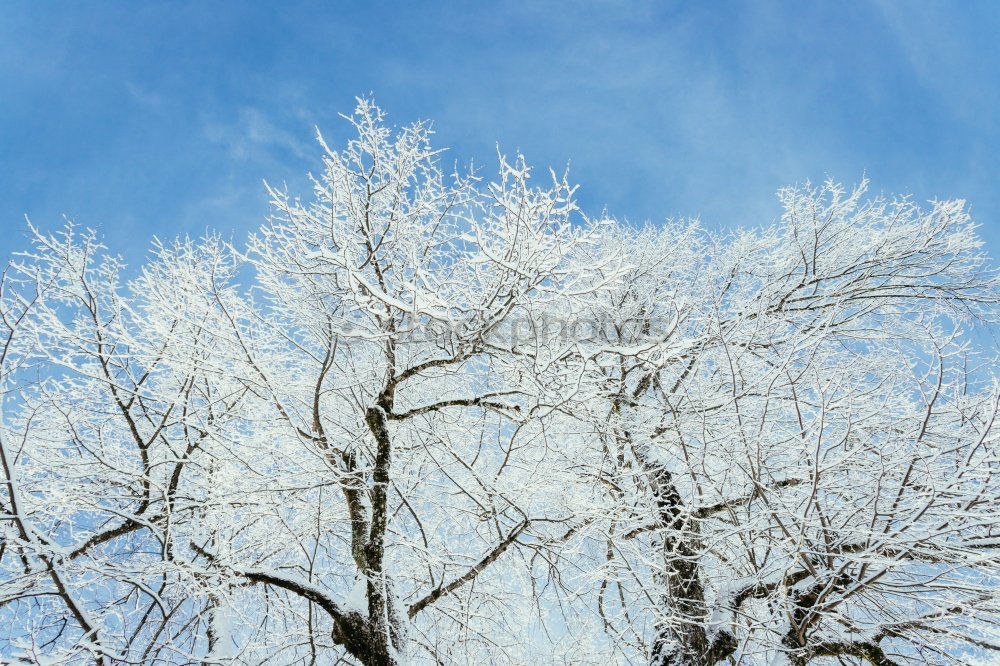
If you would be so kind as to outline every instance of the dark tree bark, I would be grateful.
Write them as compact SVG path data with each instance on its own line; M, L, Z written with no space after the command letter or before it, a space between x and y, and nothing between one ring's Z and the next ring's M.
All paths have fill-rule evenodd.
M666 592L662 600L667 614L678 619L660 627L654 641L650 657L651 666L704 666L716 663L734 653L737 646L735 637L723 629L712 637L707 631L708 612L697 559L697 524L685 507L669 471L661 466L646 464L646 474L655 498L659 521L664 533L662 548Z

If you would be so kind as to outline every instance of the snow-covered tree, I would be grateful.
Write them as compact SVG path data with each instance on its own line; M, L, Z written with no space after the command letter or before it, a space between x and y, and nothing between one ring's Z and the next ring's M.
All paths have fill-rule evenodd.
M847 663L965 663L978 653L1000 649L994 623L1000 618L996 592L998 484L994 421L997 411L998 389L957 327L972 319L995 321L997 291L961 202L936 203L925 213L908 201L863 200L864 185L849 193L831 185L780 192L785 212L779 226L717 238L680 224L621 236L604 250L634 258L634 272L608 301L604 317L614 318L614 346L594 347L589 385L607 387L591 404L607 444L607 461L594 474L605 481L612 509L602 528L608 551L601 590L633 588L632 597L606 593L601 615L615 632L630 632L637 604L646 603L656 618L650 657L657 664L768 663L778 656L798 665L829 656ZM636 323L660 322L660 331L644 331ZM636 632L636 646L649 644L649 635Z
M151 260L131 272L87 230L33 231L34 248L12 260L0 282L0 450L4 481L0 507L0 656L47 663L656 664L779 663L964 664L1000 654L997 401L989 354L965 329L997 320L1000 286L961 202L934 202L924 211L906 199L866 198L865 185L848 192L835 185L782 190L783 218L772 226L716 234L684 221L640 229L578 212L565 175L538 186L523 158L501 159L496 177L445 171L425 123L394 130L369 100L359 100L345 149L323 148L323 166L308 200L271 187L273 217L240 247L214 236L154 244Z

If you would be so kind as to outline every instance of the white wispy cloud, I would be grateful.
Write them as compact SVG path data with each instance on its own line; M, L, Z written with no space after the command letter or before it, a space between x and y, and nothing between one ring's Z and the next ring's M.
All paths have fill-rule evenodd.
M315 152L309 142L303 139L309 136L304 132L298 134L281 127L259 108L247 106L237 109L234 117L227 119L216 117L203 121L203 132L209 141L225 146L232 157L239 160L268 158L275 149L284 151L298 158L311 157Z

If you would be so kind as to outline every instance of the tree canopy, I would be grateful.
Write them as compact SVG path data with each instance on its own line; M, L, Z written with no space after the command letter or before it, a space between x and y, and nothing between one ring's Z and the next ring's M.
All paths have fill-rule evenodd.
M306 199L271 187L272 218L238 247L217 235L155 243L150 259L130 273L94 232L69 225L54 234L32 227L34 245L9 263L0 284L0 464L0 656L36 663L515 664L968 664L1000 654L998 400L990 350L967 331L999 319L1000 285L962 202L876 197L829 182L780 190L783 215L775 224L714 232L685 219L641 227L580 212L566 174L536 179L522 156L501 157L494 176L448 170L425 122L394 129L371 100L361 99L349 120L354 136L336 151L319 138L323 164Z

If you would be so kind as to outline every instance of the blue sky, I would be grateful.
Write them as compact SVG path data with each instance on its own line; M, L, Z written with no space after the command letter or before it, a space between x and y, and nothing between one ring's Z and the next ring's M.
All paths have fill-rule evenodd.
M304 174L318 165L314 126L335 146L347 135L338 113L352 110L354 96L372 92L396 124L431 118L452 159L492 165L497 142L508 152L520 148L535 166L571 164L584 209L639 221L698 215L709 226L768 224L779 213L773 191L785 184L832 177L851 184L867 172L876 191L912 193L917 199L967 198L993 256L1000 256L1000 121L1000 1L967 1L552 3L67 2L6 0L0 12L0 256L24 247L24 213L42 227L58 227L63 214L102 231L108 244L135 262L152 238L217 229L239 237L262 222L267 212L262 178L305 192Z

